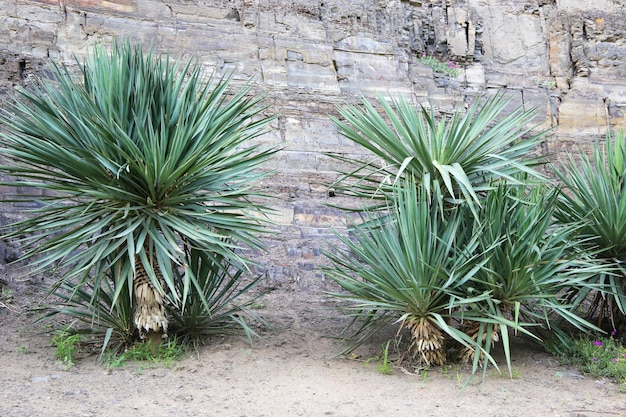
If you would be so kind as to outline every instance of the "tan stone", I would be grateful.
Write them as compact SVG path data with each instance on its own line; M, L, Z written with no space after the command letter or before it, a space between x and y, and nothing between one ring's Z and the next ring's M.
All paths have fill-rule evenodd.
M561 134L573 134L578 135L582 133L594 134L598 134L606 128L606 115L604 103L601 98L574 98L566 97L560 105L558 118L559 122L559 129Z

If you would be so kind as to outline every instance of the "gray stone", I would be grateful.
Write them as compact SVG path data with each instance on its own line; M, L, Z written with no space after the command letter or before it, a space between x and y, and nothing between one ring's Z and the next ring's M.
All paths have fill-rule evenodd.
M267 238L269 246L288 244L291 248L257 256L263 260L267 274L282 282L304 279L318 280L310 266L320 260L318 255L310 256L324 239L334 239L331 228L341 228L341 216L326 211L329 187L343 164L324 154L329 151L364 159L370 155L340 135L328 116L338 117L336 106L382 95L403 96L416 104L431 106L446 114L479 96L504 89L514 96L511 106L522 104L538 108L537 121L554 127L554 136L546 143L550 150L568 150L604 134L607 128L626 127L626 23L623 0L565 0L553 1L481 0L387 0L329 0L319 4L305 0L232 1L228 0L187 1L125 0L65 2L19 0L0 3L0 96L11 92L16 83L28 84L35 73L41 73L50 60L72 64L75 56L82 59L88 47L98 42L110 43L114 37L131 37L164 53L169 51L197 57L208 70L221 74L232 72L236 83L256 80L260 91L267 93L270 113L280 115L268 134L255 139L255 143L282 145L267 167L279 173L276 179L264 182L263 189L277 197L272 236ZM457 78L440 74L417 59L424 53L432 53L443 61L451 59L463 70ZM6 203L1 209L9 215L20 218L23 205ZM288 265L280 265L286 256L299 258ZM1 191L6 194L15 191L6 185Z

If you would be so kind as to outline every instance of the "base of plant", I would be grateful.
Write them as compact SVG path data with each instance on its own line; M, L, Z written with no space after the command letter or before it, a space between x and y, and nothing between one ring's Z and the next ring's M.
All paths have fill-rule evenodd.
M407 319L406 326L410 329L412 337L412 342L410 348L413 352L415 359L425 362L428 365L440 366L446 364L445 338L441 330L424 318L411 317Z
M465 323L463 327L464 333L468 335L473 341L478 342L479 337L481 339L478 345L486 347L488 344L492 347L500 340L499 333L499 326L494 323L490 336L487 331L483 329L481 331L481 324L478 322L471 321ZM467 365L473 361L476 353L473 347L466 346L461 349L459 357L460 362ZM481 364L484 359L484 355L481 351L479 361ZM488 336L490 338L489 343L487 340ZM482 336L478 335L482 333Z
M163 342L167 340L165 335L159 332L148 332L148 333L144 335L142 341L151 346L151 348L155 351L157 350L159 346L163 344Z

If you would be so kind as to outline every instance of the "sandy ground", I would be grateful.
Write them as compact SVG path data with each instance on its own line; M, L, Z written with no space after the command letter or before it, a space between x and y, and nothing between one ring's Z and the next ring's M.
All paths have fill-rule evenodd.
M0 417L172 416L218 416L247 417L334 416L338 417L397 416L563 416L567 417L626 416L626 394L619 394L614 382L582 376L575 368L561 366L557 359L541 351L540 347L518 339L513 352L514 379L500 375L494 370L488 370L485 379L474 377L464 389L460 389L470 375L467 367L456 365L443 369L434 368L418 374L396 367L390 375L381 374L375 363L366 363L380 348L378 342L363 347L352 358L332 358L343 346L335 337L346 323L320 291L303 291L292 288L278 288L263 298L263 308L258 311L271 326L259 329L263 337L252 345L236 337L217 338L168 367L134 363L109 371L89 356L67 371L54 358L50 338L26 311L38 295L28 284L9 283L13 295L0 308Z

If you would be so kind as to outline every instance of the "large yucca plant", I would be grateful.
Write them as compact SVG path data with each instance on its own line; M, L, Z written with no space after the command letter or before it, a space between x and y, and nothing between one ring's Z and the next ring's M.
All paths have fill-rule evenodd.
M574 223L582 226L576 239L597 262L605 265L609 268L596 275L593 280L604 288L593 301L589 309L589 315L599 314L600 318L607 311L613 330L618 330L622 335L626 330L626 270L623 265L626 260L626 143L624 131L617 131L613 136L608 131L605 145L593 144L590 157L584 152L577 153L577 158L570 154L560 167L554 166L554 170L564 185L560 198L556 215L560 223Z
M348 167L333 186L340 193L361 197L387 199L393 196L391 185L398 176L411 175L418 179L425 187L430 197L434 189L449 202L467 202L473 209L480 204L480 194L490 188L494 179L501 179L516 183L515 173L524 172L534 176L539 176L532 166L542 162L540 158L532 156L545 133L532 134L535 112L518 107L506 115L505 110L509 102L501 92L482 103L478 98L467 110L459 109L450 117L443 117L438 120L432 108L416 107L402 98L389 100L379 97L377 106L366 99L362 100L361 106L346 105L339 108L339 113L343 120L332 118L342 135L371 153L371 157L364 160L337 154L329 154L345 163Z
M461 210L454 211L444 218L438 208L427 201L424 189L416 184L417 179L410 176L397 183L390 216L382 213L368 215L365 222L353 227L350 237L338 236L345 249L338 248L326 254L333 263L325 271L344 291L331 294L347 301L345 308L361 325L355 333L353 343L343 352L349 352L372 337L378 330L394 322L409 330L411 335L410 350L415 358L426 364L440 365L446 362L446 339L453 339L466 346L482 351L481 347L455 327L454 323L472 316L470 305L486 298L482 293L465 299L463 288L483 266L473 253L477 250L477 241L470 228L462 228L465 215Z
M81 77L75 78L67 66L54 67L52 79L40 79L37 88L20 90L17 99L6 103L0 114L4 129L1 154L9 163L1 167L2 173L14 177L9 184L25 192L11 198L16 201L38 201L39 207L28 212L28 218L10 226L10 236L21 237L30 247L25 258L34 258L40 270L54 265L65 272L60 281L73 280L73 286L88 282L95 289L100 288L112 269L116 270L114 301L127 289L134 306L135 322L142 336L162 336L167 332L166 297L182 304L193 290L203 295L202 285L186 263L185 247L230 260L239 267L245 268L245 253L234 249L261 246L256 233L262 230L258 212L264 209L250 200L252 182L264 174L257 169L274 151L248 144L249 140L261 134L271 118L261 115L265 108L259 96L251 95L251 83L238 90L231 88L230 79L206 76L200 64L193 61L184 62L155 54L129 42L114 43L109 53L102 45L95 47L84 65L80 64ZM33 189L45 190L40 198L33 197Z

